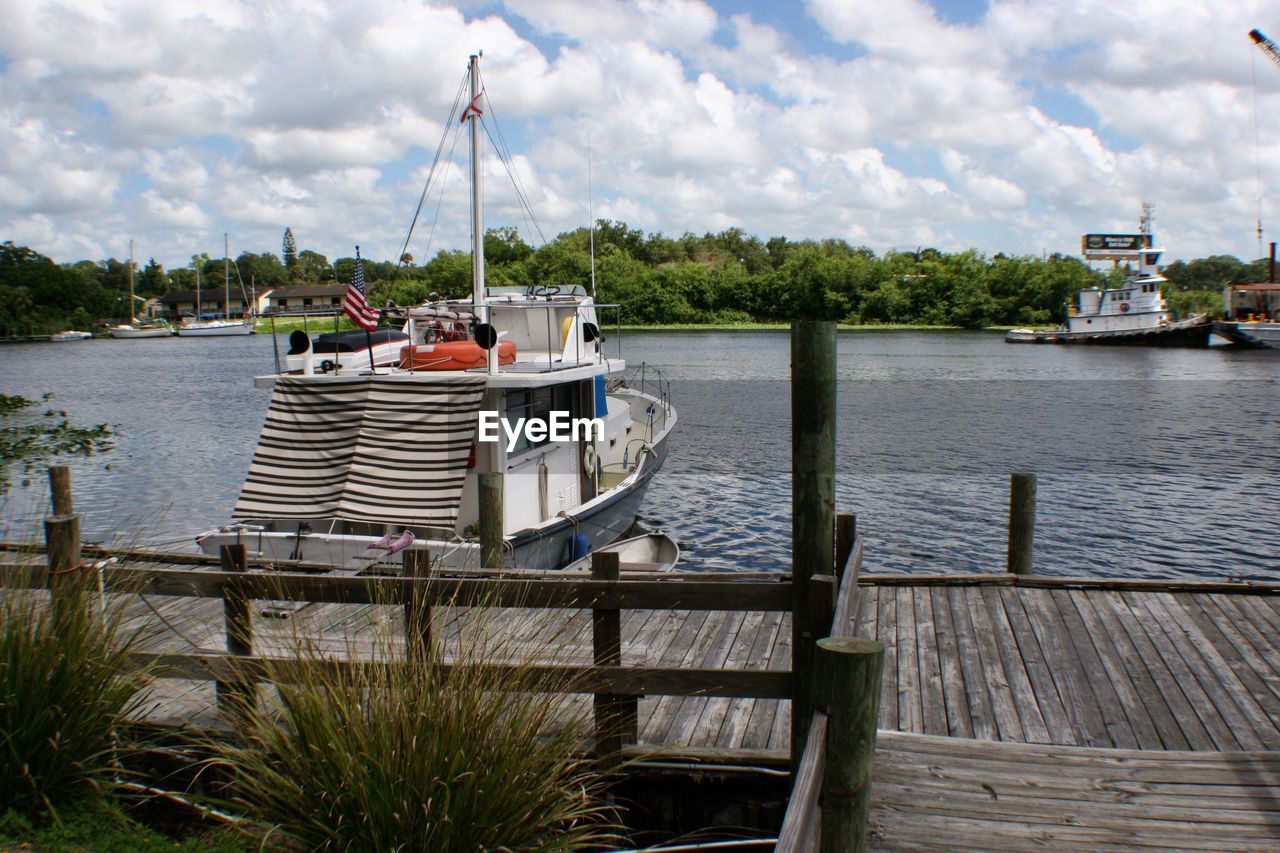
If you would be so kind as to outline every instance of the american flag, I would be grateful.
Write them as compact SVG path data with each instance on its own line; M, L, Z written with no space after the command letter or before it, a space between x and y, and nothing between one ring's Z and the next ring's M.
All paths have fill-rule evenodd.
M379 311L375 308L371 308L367 301L367 293L362 260L357 246L357 254L354 274L342 304L344 312L359 326L367 331L372 331L377 328L379 317Z

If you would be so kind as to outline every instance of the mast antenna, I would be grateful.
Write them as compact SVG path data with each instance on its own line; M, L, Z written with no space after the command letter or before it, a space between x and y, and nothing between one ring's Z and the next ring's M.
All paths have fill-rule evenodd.
M589 239L591 279L591 295L594 300L596 293L596 276L594 246L594 222L595 224L593 201L592 175L590 131L588 126L586 133L587 153L589 212Z

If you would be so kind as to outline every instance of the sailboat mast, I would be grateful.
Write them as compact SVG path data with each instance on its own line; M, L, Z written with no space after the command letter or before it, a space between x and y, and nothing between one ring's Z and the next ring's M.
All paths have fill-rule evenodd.
M229 239L228 234L224 232L224 320L230 321L229 280Z
M134 308L134 242L131 238L130 243L129 270L129 283L128 324L133 325L135 321Z

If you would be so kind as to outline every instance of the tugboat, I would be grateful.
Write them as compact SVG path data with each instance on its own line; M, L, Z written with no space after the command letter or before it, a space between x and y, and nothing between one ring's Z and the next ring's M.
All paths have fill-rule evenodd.
M1162 286L1167 280L1160 274L1158 262L1163 250L1154 247L1150 226L1150 205L1144 205L1141 233L1136 235L1084 235L1083 252L1088 260L1137 261L1137 272L1130 271L1121 287L1108 289L1090 287L1077 293L1076 304L1070 307L1066 326L1055 330L1013 329L1006 334L1006 341L1012 343L1067 343L1176 347L1207 347L1213 323L1207 314L1195 315L1185 320L1174 320L1162 292Z

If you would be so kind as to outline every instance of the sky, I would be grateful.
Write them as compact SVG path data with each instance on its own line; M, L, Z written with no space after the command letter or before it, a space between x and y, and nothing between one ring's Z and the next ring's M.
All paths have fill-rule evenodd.
M600 218L671 236L736 228L764 238L837 238L881 252L925 247L1013 254L1078 253L1084 232L1135 232L1143 202L1154 204L1157 241L1172 259L1224 254L1250 259L1263 255L1256 231L1261 211L1265 241L1280 239L1280 70L1246 37L1252 27L1280 39L1280 4L1258 0L806 0L506 0L499 2L396 0L5 0L0 40L0 236L62 262L134 255L175 268L201 252L220 258L227 233L231 252L280 252L282 233L291 227L299 247L329 256L398 257L437 149L445 156L407 249L420 263L440 250L470 245L465 140L449 118L470 54L480 50L487 135L504 142L534 219L523 213L508 168L490 154L484 161L484 227L514 226L534 246Z

